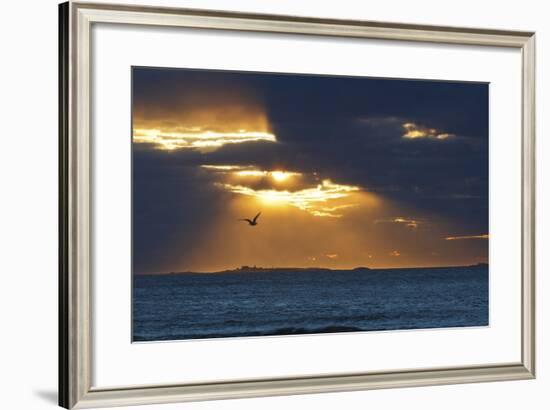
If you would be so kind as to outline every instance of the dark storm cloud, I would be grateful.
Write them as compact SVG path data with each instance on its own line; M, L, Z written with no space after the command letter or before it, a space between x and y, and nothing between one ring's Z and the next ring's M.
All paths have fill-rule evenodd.
M200 239L201 232L207 227L223 207L223 197L229 194L210 189L214 179L193 165L196 156L193 152L185 156L180 155L176 158L168 158L166 153L155 151L134 151L133 168L133 261L136 272L159 271L159 261L164 261L167 255L174 259L182 255Z
M135 68L133 74L134 118L139 117L144 124L155 123L194 127L202 124L174 124L175 119L190 120L185 111L200 112L199 118L218 126L237 117L249 107L255 106L254 125L263 114L278 142L260 141L225 145L210 151L187 150L159 151L145 144L134 144L134 263L138 271L150 269L148 262L178 239L178 247L192 246L193 238L180 232L198 232L223 205L224 192L214 189L215 174L199 170L199 165L254 165L261 169L282 169L304 173L318 173L320 177L359 187L406 204L415 209L433 212L452 219L464 227L464 233L487 233L488 227L488 85L476 83L372 79L366 78L290 75ZM414 138L404 138L406 123L415 123L418 129L435 130L429 136ZM241 108L236 111L229 110L233 103ZM449 135L439 140L436 135Z

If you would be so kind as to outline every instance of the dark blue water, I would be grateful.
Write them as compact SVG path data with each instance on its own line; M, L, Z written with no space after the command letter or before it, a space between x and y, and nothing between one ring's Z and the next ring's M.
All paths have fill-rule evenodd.
M452 268L433 268L345 271L317 271L239 272L210 274L135 275L133 293L133 341L151 341L207 338L321 333L381 330L482 326L488 325L488 266Z

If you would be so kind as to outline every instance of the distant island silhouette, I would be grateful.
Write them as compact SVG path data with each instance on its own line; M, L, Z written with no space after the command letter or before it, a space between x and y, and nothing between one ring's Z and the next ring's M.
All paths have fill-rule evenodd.
M362 272L386 270L413 269L446 269L463 268L484 267L488 267L489 263L477 263L470 265L442 266L426 267L410 267L388 268L373 268L362 266L346 269L337 269L318 267L261 267L244 265L237 268L218 271L203 272L191 271L166 272L154 273L135 273L138 275L174 275L197 274L202 274L206 275L217 274L244 273L284 273L293 272L297 273L308 272L332 272L336 273L341 272Z

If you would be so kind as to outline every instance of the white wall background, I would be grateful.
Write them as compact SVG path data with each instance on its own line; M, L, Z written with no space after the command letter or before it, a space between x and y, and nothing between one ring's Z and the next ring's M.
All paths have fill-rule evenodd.
M0 409L47 409L56 407L57 391L57 2L53 0L28 0L3 3L0 26L0 273L3 279L0 283ZM381 408L436 409L493 408L504 409L547 409L550 401L550 348L547 342L550 330L550 304L545 299L550 283L545 274L550 267L550 258L545 250L550 246L549 218L542 211L550 205L550 186L548 180L550 156L550 144L544 139L549 127L543 115L550 112L550 87L544 73L550 71L550 15L543 1L531 0L513 1L484 1L390 0L372 2L344 0L326 2L299 0L162 0L154 3L160 5L311 16L537 31L538 170L537 197L537 249L538 290L537 313L538 375L535 381L507 382L299 396L156 406L150 409L208 409L231 410L296 408L345 409ZM121 3L153 3L153 0L117 1Z

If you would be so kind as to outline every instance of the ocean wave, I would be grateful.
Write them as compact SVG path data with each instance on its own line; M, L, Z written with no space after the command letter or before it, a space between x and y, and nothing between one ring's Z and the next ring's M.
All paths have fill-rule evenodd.
M306 328L308 327L284 327L258 331L236 332L220 332L170 335L158 336L160 335L146 335L134 334L134 341L138 342L143 341L180 340L185 339L203 339L218 338L237 337L289 335L312 334L354 332L367 330L354 326L331 325L327 326Z

